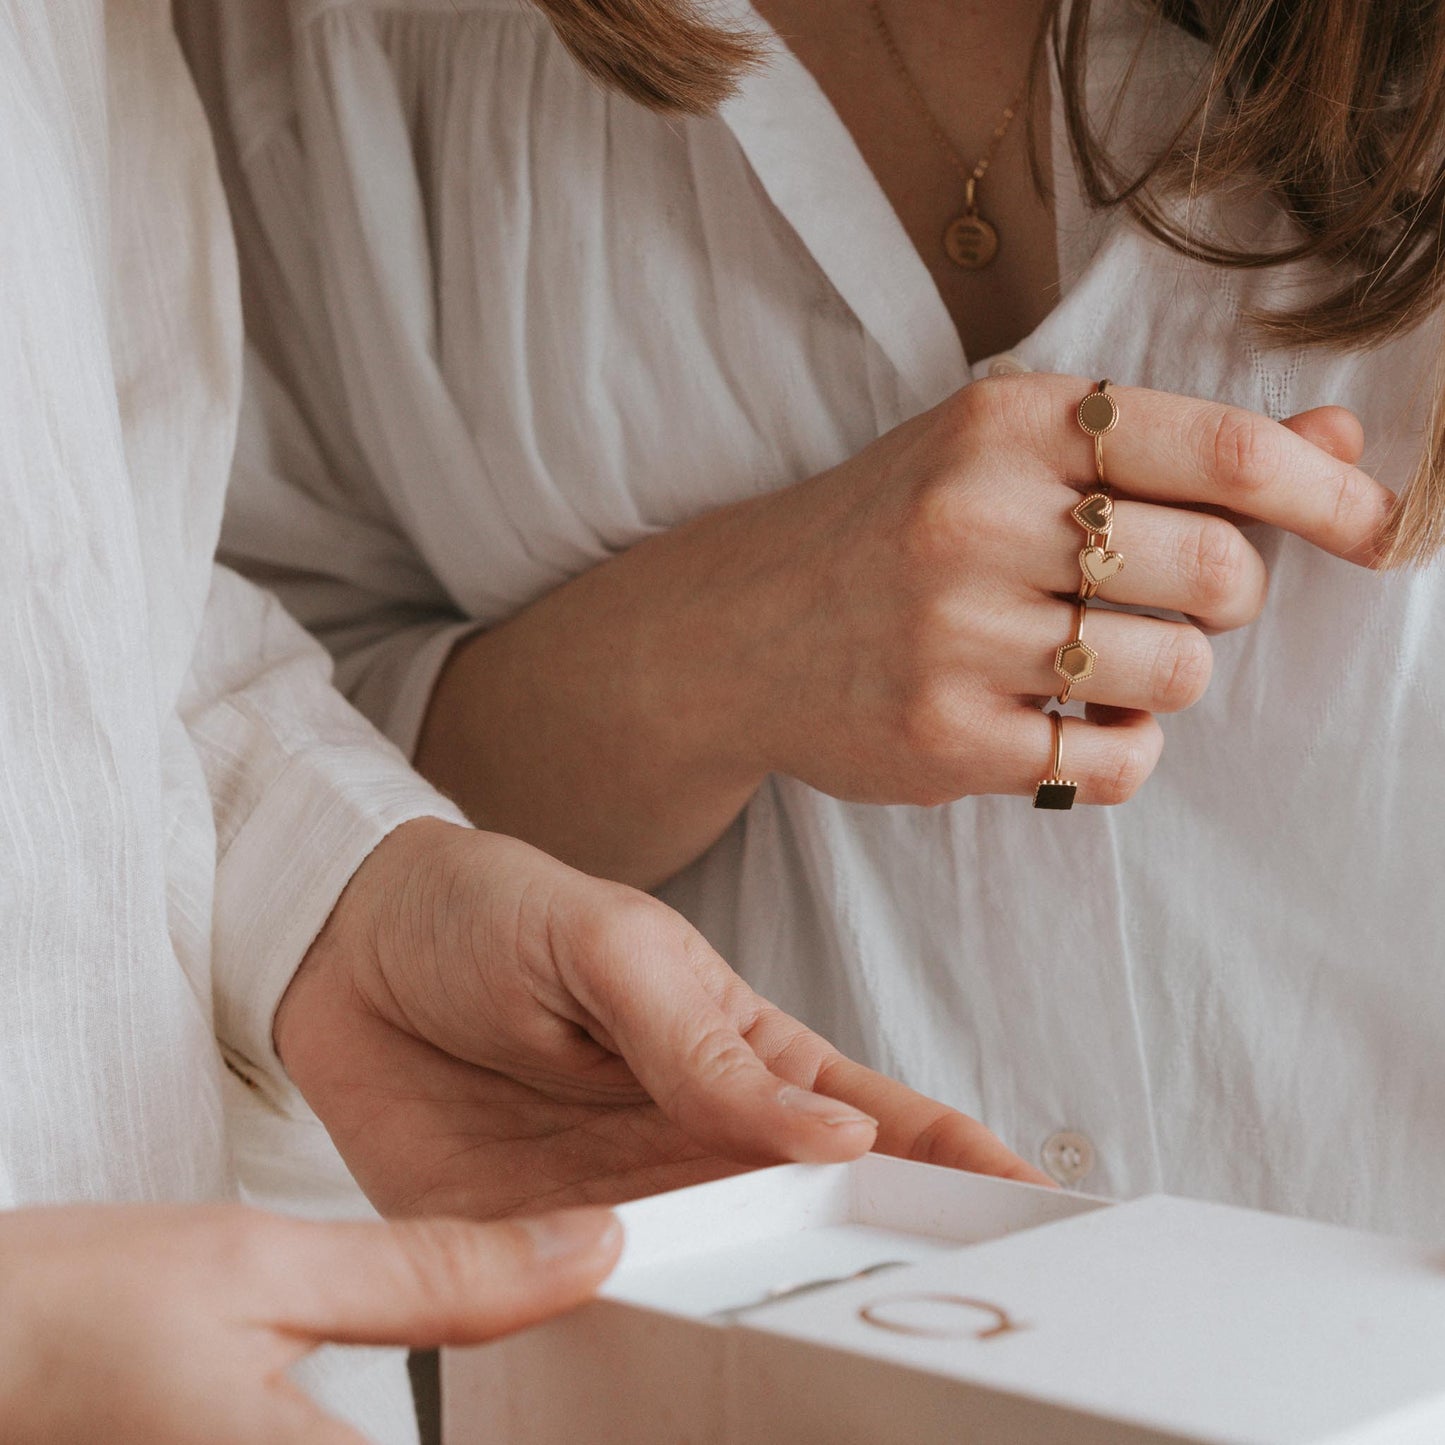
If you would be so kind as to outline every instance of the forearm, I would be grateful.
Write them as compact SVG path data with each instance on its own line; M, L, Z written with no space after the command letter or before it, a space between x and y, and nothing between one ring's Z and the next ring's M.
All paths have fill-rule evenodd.
M568 583L504 624L459 645L440 676L418 744L417 765L482 827L520 837L585 871L643 887L657 886L699 856L728 828L768 771L764 733L768 684L759 658L768 645L766 596L780 570L749 503L727 508L640 544Z

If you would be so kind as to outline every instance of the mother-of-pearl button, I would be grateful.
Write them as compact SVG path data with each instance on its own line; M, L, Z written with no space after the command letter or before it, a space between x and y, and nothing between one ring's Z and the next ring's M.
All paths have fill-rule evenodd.
M1060 1185L1071 1186L1078 1184L1092 1172L1096 1161L1094 1145L1085 1134L1075 1131L1061 1131L1049 1136L1041 1149L1041 1161L1046 1172Z

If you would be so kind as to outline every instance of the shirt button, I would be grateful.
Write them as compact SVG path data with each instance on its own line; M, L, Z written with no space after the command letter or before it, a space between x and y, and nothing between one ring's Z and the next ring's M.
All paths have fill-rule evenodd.
M1012 376L1029 373L1032 369L1019 358L1007 353L994 358L988 365L988 375L995 378Z
M1084 1180L1093 1170L1096 1160L1095 1150L1092 1141L1084 1134L1074 1131L1061 1131L1050 1136L1042 1147L1041 1158L1044 1169L1059 1185L1072 1186Z

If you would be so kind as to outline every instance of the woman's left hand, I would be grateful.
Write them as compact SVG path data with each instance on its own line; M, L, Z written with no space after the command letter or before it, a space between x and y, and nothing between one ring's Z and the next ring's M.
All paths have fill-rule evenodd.
M358 871L285 995L274 1030L280 1056L370 1198L388 1214L457 1213L484 1218L574 1203L610 1203L713 1178L752 1164L848 1160L870 1150L1035 1182L1048 1182L979 1123L855 1063L751 991L680 916L644 894L577 873L523 843L430 820L417 820L396 830Z

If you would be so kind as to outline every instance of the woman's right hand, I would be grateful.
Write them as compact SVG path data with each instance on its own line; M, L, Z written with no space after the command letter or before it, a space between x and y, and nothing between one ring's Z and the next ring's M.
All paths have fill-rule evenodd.
M838 798L879 803L935 804L972 794L1030 794L1051 763L1051 728L1039 705L1063 686L1051 667L1058 647L1072 638L1084 534L1070 510L1095 487L1093 446L1074 415L1090 382L1035 373L975 383L822 475L708 513L641 541L456 649L434 690L417 764L484 827L523 838L585 871L650 889L676 873L714 844L770 772L792 776ZM1365 563L1394 497L1353 466L1363 445L1357 421L1341 408L1324 408L1279 425L1245 411L1150 391L1118 388L1119 424L1106 438L1106 464L1116 499L1112 544L1127 560L1099 600L1172 611L1193 621L1168 621L1091 606L1085 637L1098 658L1094 676L1074 687L1088 718L1067 723L1064 766L1083 803L1120 803L1138 789L1158 761L1162 736L1152 714L1186 708L1203 694L1212 666L1207 632L1241 626L1257 616L1268 588L1264 562L1230 515L1278 525L1335 554Z
M1052 734L1039 705L1064 685L1052 666L1057 648L1073 636L1084 532L1070 511L1095 485L1093 443L1074 415L1089 382L1033 373L974 384L825 474L747 505L751 585L729 603L730 629L749 629L758 641L746 661L749 733L766 769L794 776L835 797L878 803L938 804L967 794L1029 794L1048 768ZM1106 468L1115 496L1112 543L1127 565L1101 589L1101 600L1179 613L1193 621L1172 621L1090 606L1084 638L1099 656L1095 670L1071 695L1089 704L1087 719L1068 723L1065 762L1083 803L1115 804L1130 797L1154 769L1163 741L1153 714L1186 709L1204 694L1213 662L1207 633L1241 627L1259 615L1268 590L1265 564L1230 515L1277 525L1338 556L1365 563L1394 496L1352 465L1362 449L1359 425L1347 411L1329 407L1278 425L1254 413L1160 393L1118 387L1119 424L1105 439Z
M77 1206L0 1212L0 1441L13 1445L361 1445L362 1437L318 1409L287 1377L288 1369L322 1342L404 1344L422 1348L486 1340L575 1306L588 1297L615 1263L622 1240L617 1220L602 1210L581 1210L490 1226L440 1218L399 1223L308 1223L234 1206Z

